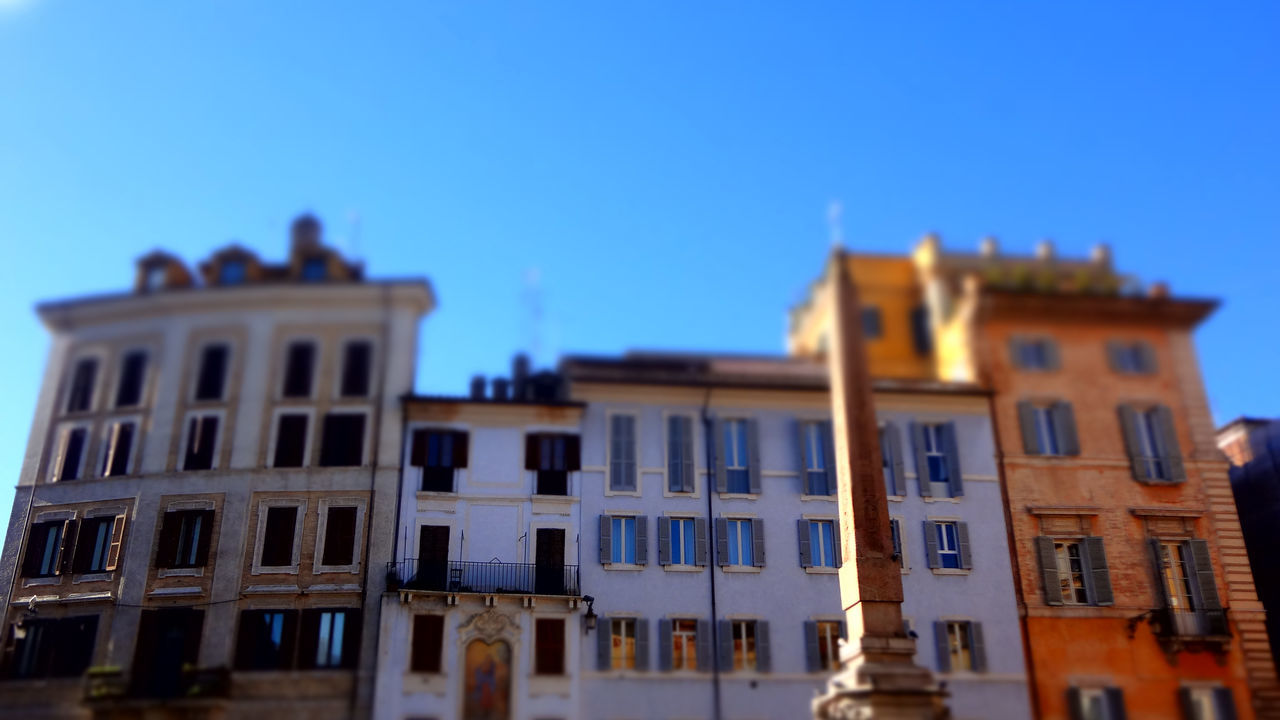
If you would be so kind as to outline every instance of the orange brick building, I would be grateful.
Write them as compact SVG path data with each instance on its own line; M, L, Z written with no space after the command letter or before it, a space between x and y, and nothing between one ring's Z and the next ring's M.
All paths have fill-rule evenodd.
M1222 456L1218 450L1190 333L1214 310L1213 301L1172 299L1160 285L1143 294L1134 279L1115 273L1104 248L1086 260L1060 260L1046 243L1033 258L1001 255L991 240L976 254L944 253L937 238L928 237L909 258L853 257L857 275L870 284L863 305L891 300L881 311L882 332L868 350L874 372L881 376L922 376L977 382L993 390L993 409L1033 705L1039 718L1277 718L1276 678ZM822 353L823 309L813 302L794 312L790 347L795 354ZM897 361L913 351L912 362Z

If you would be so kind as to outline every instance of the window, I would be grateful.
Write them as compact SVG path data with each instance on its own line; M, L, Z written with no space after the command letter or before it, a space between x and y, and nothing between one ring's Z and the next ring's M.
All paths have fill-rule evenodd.
M660 549L667 549L667 555L665 564L693 566L704 564L705 551L699 552L699 545L705 547L705 522L690 518L665 518L659 518Z
M1182 542L1159 542L1161 565L1161 573L1165 595L1170 608L1189 611L1196 609L1192 581L1192 562L1189 550Z
M926 521L924 524L930 569L971 569L971 564L967 524L955 521Z
M68 536L74 533L74 520L55 520L35 523L30 530L23 566L23 575L28 578L49 577L59 574L62 570L63 555L69 555L70 547L64 548L64 542L70 543Z
M727 669L738 670L757 670L757 621L725 621L729 631L727 640L731 643L731 650L732 662Z
M1033 407L1036 435L1039 454L1046 455L1060 455L1057 439L1057 433L1051 407Z
M667 421L667 447L668 492L692 493L695 489L695 457L693 437L693 419L687 416L668 416Z
M1073 408L1071 404L1066 402L1036 403L1021 401L1017 406L1020 428L1025 452L1032 455L1055 456L1078 455L1079 449Z
M302 611L298 666L303 669L355 668L359 648L360 611L352 609L311 609Z
M902 524L900 518L891 518L890 522L892 551L895 559L900 568L906 569L905 560L905 554L903 546Z
M157 263L146 266L144 285L145 289L149 291L156 291L164 288L166 284L168 272L168 267L164 264Z
M91 410L98 363L97 358L82 358L76 362L72 376L72 381L67 403L67 412L83 412Z
M130 459L136 427L136 423L129 421L112 422L108 427L107 444L103 457L101 475L105 477L128 475L130 468Z
M115 407L120 408L140 405L147 361L147 356L145 352L139 350L128 352L123 356L119 381L116 391Z
M1168 407L1161 405L1142 407L1121 404L1119 410L1120 422L1134 478L1141 482L1183 482L1186 477L1172 413Z
M637 620L628 618L616 618L609 621L610 651L610 662L607 669L623 670L637 668Z
M295 547L296 526L299 508L295 506L273 506L266 509L264 537L260 552L259 565L265 568L289 567L296 564Z
M280 468L289 467L303 467L306 459L307 429L309 417L306 413L280 413L277 418L277 425L274 452L272 460L272 467Z
M698 670L698 660L697 653L698 635L697 630L698 622L694 620L671 620L672 634L672 658L671 669L676 670Z
M197 509L170 511L166 512L162 518L159 540L157 545L156 567L168 569L205 567L210 546L214 513L213 509Z
M320 467L354 467L363 465L363 457L365 426L365 413L329 413L324 416L319 463Z
M944 431L944 426L940 424L923 424L924 453L927 465L928 476L931 482L947 483L949 475L943 435Z
M637 564L637 518L624 516L602 516L601 525L602 537L602 562L617 564ZM607 547L607 556L605 552Z
M57 479L62 481L79 479L87 436L87 429L83 427L77 427L69 429L67 432Z
M526 434L526 469L536 471L534 494L545 495L568 495L568 472L580 470L580 441L578 435L540 433Z
M1035 338L1015 337L1010 340L1011 355L1014 367L1022 370L1041 371L1057 370L1059 365L1057 344L1052 340L1047 338Z
M328 274L327 262L324 257L315 256L304 259L303 263L301 276L304 281L313 282L322 281L326 279Z
M293 667L297 636L298 614L296 610L246 610L241 612L235 656L235 666L237 670L287 670Z
M807 621L805 625L806 633L806 646L808 670L814 672L833 670L839 669L839 639L843 636L842 622L836 621Z
M634 415L614 414L609 416L609 489L616 491L635 491L637 487L636 434L636 419Z
M915 467L921 496L942 496L959 497L964 494L956 429L954 422L911 422L911 428L915 457Z
M831 462L833 445L831 423L823 421L800 422L801 468L804 474L803 479L804 493L810 495L830 495L835 493L835 476Z
M716 522L718 564L723 567L730 566L761 567L765 565L765 551L763 527L763 520L758 518L746 519L734 519L718 518Z
M203 347L199 366L195 396L195 401L222 401L224 393L227 368L230 350L226 344L214 344Z
M1085 720L1124 720L1125 714L1122 690L1115 688L1079 688L1073 687L1068 690L1068 700L1073 716Z
M282 396L286 398L307 398L311 396L312 391L315 351L315 344L307 341L297 341L289 344L286 351L286 357L282 391Z
M468 467L468 436L466 432L421 429L413 432L411 443L410 464L420 468L422 473L420 490L435 492L454 492L454 469Z
M1059 583L1059 589L1063 604L1089 604L1089 597L1085 582L1084 562L1080 542L1056 542L1054 546Z
M914 350L918 355L927 356L932 352L932 340L928 309L922 305L911 309L910 320Z
M344 358L340 392L340 397L364 397L368 395L369 389L372 354L372 344L364 339L345 343Z
M330 567L355 565L355 558L357 519L359 508L355 506L329 506L327 509L323 548L321 564Z
M978 672L986 669L985 654L981 624L969 621L941 621L934 623L939 669L942 672L973 671Z
M563 675L565 671L565 623L563 619L557 618L536 618L535 623L535 664L534 673L538 675Z
M882 459L882 471L886 485L886 493L890 496L905 496L906 488L900 430L895 424L890 422L881 426L879 430L879 440Z
M50 619L29 618L11 626L9 644L12 648L9 665L9 675L14 678L76 677L83 674L91 663L96 643L98 615Z
M246 278L246 265L243 260L235 259L224 259L219 266L218 281L220 285L235 285L243 283Z
M1157 590L1162 598L1163 609L1159 631L1166 635L1181 636L1217 636L1230 634L1217 590L1209 547L1207 541L1199 539L1177 541L1152 539L1150 543L1155 556L1157 570L1160 580Z
M1235 703L1231 689L1223 687L1184 687L1179 690L1185 720L1234 720L1237 716Z
M725 475L725 486L723 492L745 494L751 492L749 467L748 424L747 420L735 419L722 422L723 444L723 463Z
M442 671L443 630L444 619L443 615L431 615L422 614L414 616L413 620L410 671L415 673L438 674Z
M1149 343L1139 341L1133 342L1111 341L1106 344L1109 363L1113 371L1123 374L1151 374L1156 372L1156 361L1154 349Z
M879 339L883 334L881 315L879 308L872 306L865 306L861 308L862 331L866 339Z
M841 563L840 551L838 547L838 533L834 522L829 520L816 520L802 519L797 521L797 527L801 567L839 567Z
M73 573L101 573L116 569L123 537L124 515L87 518L81 522L72 565Z
M207 470L212 469L215 464L215 452L220 417L216 415L197 415L191 417L188 421L186 448L182 469L186 471Z

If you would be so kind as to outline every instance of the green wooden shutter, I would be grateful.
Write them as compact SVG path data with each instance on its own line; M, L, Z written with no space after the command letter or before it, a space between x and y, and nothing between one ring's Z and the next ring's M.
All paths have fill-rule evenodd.
M1067 703L1070 714L1071 720L1085 720L1082 695L1079 687L1069 687L1066 692L1067 696Z
M886 433L887 445L891 455L889 466L892 477L891 482L892 495L906 496L905 465L900 428L894 422L887 422L882 432Z
M601 564L610 564L612 560L612 519L609 515L599 515L599 560Z
M1021 401L1016 404L1024 451L1027 455L1037 455L1041 454L1035 418L1035 407L1030 401Z
M1083 539L1082 543L1084 552L1088 565L1091 595L1091 601L1097 605L1114 605L1114 597L1109 575L1109 570L1102 537L1092 536Z
M802 420L797 420L795 424L798 449L799 472L800 476L802 493L806 495L813 494L808 472L809 458L808 445L806 435L806 429L809 423Z
M635 544L636 548L635 553L636 560L635 561L637 565L646 565L648 556L647 528L648 524L648 516L637 516L635 519Z
M1105 691L1108 706L1110 713L1107 720L1126 720L1126 713L1123 696L1123 690L1115 687L1108 687Z
M1154 585L1158 602L1162 608L1170 608L1170 600L1164 578L1165 561L1161 541L1152 537L1147 541L1152 557L1155 576Z
M819 424L819 435L824 449L824 469L827 479L827 494L833 496L838 493L838 474L836 468L836 461L834 445L833 423L829 421L824 421Z
M1060 401L1053 404L1052 410L1056 435L1060 454L1075 456L1080 454L1079 443L1073 407L1070 402Z
M969 622L970 633L971 655L972 669L976 672L982 672L988 670L985 648L985 642L983 633L982 624L978 622Z
M966 522L956 522L957 537L961 568L964 569L972 569L971 545Z
M650 637L649 620L642 618L635 620L635 666L637 671L645 671L649 670L650 662Z
M710 620L698 619L696 627L696 642L697 668L701 673L711 670L712 659L711 655L712 649L711 624Z
M1147 482L1146 465L1138 428L1135 409L1129 405L1119 405L1117 411L1127 453L1129 457L1131 470L1134 479L1140 482Z
M707 532L707 523L705 518L695 518L695 561L698 566L706 566L709 562L709 554Z
M1171 482L1183 482L1187 479L1172 412L1167 406L1160 405L1155 408L1156 421L1163 445L1164 454L1162 458L1165 469L1166 479Z
M1214 702L1220 720L1236 720L1237 716L1237 711L1231 688L1219 687L1213 690Z
M801 518L797 523L800 566L803 568L808 568L813 566L809 527L809 521Z
M681 466L682 492L695 492L695 486L696 476L695 472L694 429L692 419L685 417L680 417L681 428L680 435L682 445Z
M928 497L932 495L931 482L927 460L924 436L924 426L917 422L912 421L909 426L913 447L916 474L919 488L919 496Z
M732 621L722 620L718 622L717 648L719 669L723 673L732 672L734 668L734 659L733 655L734 647Z
M1045 600L1046 604L1055 606L1064 604L1063 602L1054 540L1046 536L1036 536L1034 542L1037 556L1039 560Z

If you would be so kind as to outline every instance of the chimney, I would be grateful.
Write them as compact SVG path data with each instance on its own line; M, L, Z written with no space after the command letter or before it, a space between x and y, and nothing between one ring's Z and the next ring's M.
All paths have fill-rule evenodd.
M486 380L484 376L477 374L472 377L470 384L470 398L473 400L481 400L485 399L485 394Z
M1044 239L1037 244L1036 249L1036 257L1040 260L1051 260L1054 256L1054 245L1051 239Z
M519 353L514 356L512 367L513 395L514 399L519 400L530 400L528 392L528 382L530 366L530 361L528 356L524 353Z
M320 223L312 214L302 214L294 220L291 230L291 249L295 252L302 250L312 250L319 247L322 227Z
M1153 282L1148 289L1148 297L1154 299L1167 299L1170 295L1170 286L1165 282Z
M985 236L980 242L979 249L981 257L992 258L999 254L999 247L998 240L993 236Z
M508 400L509 381L505 378L494 378L492 381L492 399L498 401L504 401Z
M1091 255L1092 262L1096 264L1109 267L1111 263L1111 249L1106 243L1099 243L1092 248Z

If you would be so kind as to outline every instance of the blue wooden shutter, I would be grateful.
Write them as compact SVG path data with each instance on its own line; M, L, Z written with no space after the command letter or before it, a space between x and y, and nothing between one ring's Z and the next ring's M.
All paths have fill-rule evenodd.
M658 564L664 566L672 564L671 551L671 519L667 517L657 517L658 537Z
M756 670L759 672L771 672L771 645L769 631L769 623L766 621L757 621L755 624L756 642Z
M599 515L599 560L601 564L610 564L612 561L612 519L609 515Z
M762 490L761 483L761 475L762 471L760 454L758 421L750 418L747 422L748 464L749 491L753 494L760 494Z
M797 521L800 566L804 568L808 568L813 566L812 555L812 551L810 539L809 520L801 519Z
M955 422L946 422L941 429L941 433L948 472L948 480L951 497L962 497L964 493L962 473Z
M612 621L607 617L600 617L598 623L597 632L597 666L598 670L606 671L612 669Z
M673 663L672 658L673 651L672 624L672 620L663 618L659 622L659 634L658 667L660 671L671 671Z
M638 565L646 565L648 556L647 526L648 522L648 516L636 516L635 521L635 563Z
M650 639L649 620L642 618L635 620L635 650L636 654L635 661L636 670L641 671L647 671L650 665L649 660L650 652L649 647ZM668 629L671 627L668 623Z
M915 470L917 478L920 496L927 497L933 495L930 484L931 480L928 466L924 435L925 429L923 425L914 421L909 424L914 454Z
M753 565L756 567L765 567L765 546L763 526L763 519L756 518L751 520L752 537L753 547Z
M950 648L946 622L937 621L933 623L934 631L935 649L938 668L939 672L950 672L951 668L950 655Z

